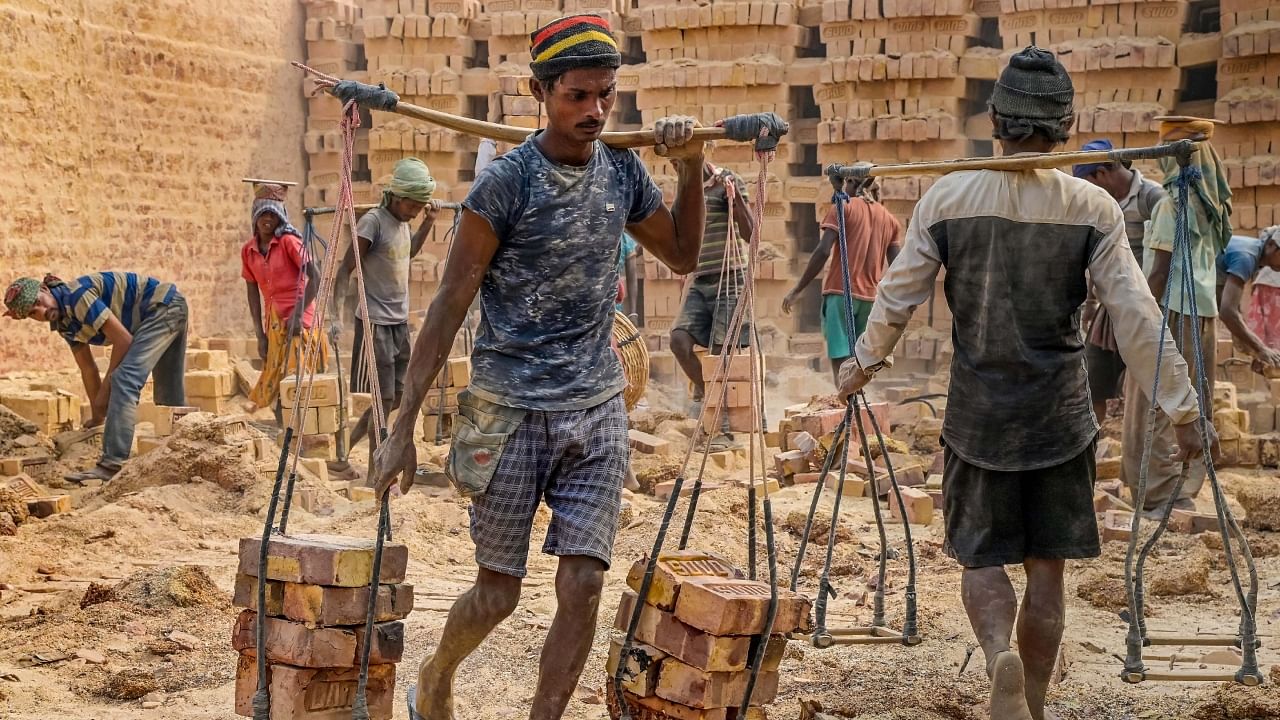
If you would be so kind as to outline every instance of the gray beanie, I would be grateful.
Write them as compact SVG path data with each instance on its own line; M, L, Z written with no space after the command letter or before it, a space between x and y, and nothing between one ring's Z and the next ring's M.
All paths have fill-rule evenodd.
M1034 46L1029 46L1012 57L997 82L989 106L999 115L1009 118L1048 120L1059 120L1071 115L1073 110L1074 88L1070 77L1065 69L1052 53Z

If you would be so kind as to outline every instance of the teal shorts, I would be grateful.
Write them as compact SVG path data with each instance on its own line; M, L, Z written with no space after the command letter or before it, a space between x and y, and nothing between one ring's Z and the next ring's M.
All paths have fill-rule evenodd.
M850 336L845 309L845 299L843 295L830 294L823 296L822 313L822 331L827 344L828 357L832 359L842 359L852 356L852 346L860 335L865 331L873 302L856 299L852 299L855 325L852 337Z

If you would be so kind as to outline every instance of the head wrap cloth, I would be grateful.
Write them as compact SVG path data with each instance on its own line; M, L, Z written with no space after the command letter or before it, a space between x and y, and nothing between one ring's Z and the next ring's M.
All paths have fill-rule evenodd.
M532 61L529 68L538 81L546 81L574 69L598 67L615 69L621 66L621 56L609 22L598 15L580 14L558 19L538 29L530 35Z
M10 284L5 293L4 302L7 309L6 314L13 318L25 319L29 314L37 299L41 285L40 281L30 277L21 277Z
M392 196L405 198L416 202L425 203L430 202L436 185L427 165L421 160L415 157L409 157L398 161L394 167L391 179L383 189L381 207L386 207L390 204Z
M255 190L251 221L252 230L256 235L256 222L263 213L269 212L277 216L280 221L273 233L275 237L280 237L285 234L302 235L299 231L291 225L285 203L287 195L287 187L274 183L262 183L255 186Z

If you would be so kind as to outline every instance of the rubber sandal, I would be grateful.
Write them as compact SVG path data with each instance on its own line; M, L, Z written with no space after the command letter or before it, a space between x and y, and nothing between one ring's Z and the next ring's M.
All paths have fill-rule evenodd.
M406 703L410 720L424 720L423 716L416 711L414 701L416 697L416 684L412 684L408 686L406 693Z
M105 483L110 481L116 473L99 465L96 465L89 470L67 474L62 477L65 481L81 485L85 482L91 480L100 480Z

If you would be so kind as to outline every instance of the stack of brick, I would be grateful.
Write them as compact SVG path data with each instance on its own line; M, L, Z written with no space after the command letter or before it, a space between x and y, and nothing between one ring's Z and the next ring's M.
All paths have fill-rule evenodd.
M1137 3L1130 0L1091 0L1088 4L1073 2L1032 3L1028 0L1003 0L999 27L1005 51L1002 60L1031 42L1052 50L1071 74L1075 86L1078 121L1071 148L1094 138L1108 138L1118 147L1150 146L1157 142L1155 116L1171 113L1178 101L1183 72L1176 58L1188 8L1187 0L1155 0Z
M361 8L356 0L303 0L306 11L305 36L307 43L307 65L335 77L355 79L363 74L363 28ZM331 206L337 203L341 169L342 137L337 127L342 105L324 94L309 98L307 131L304 136L304 145L308 158L308 173L303 196L306 206ZM365 202L371 192L368 181L368 144L367 129L361 127L357 132L355 157L353 161L353 188L358 196L356 202Z
M451 436L454 417L458 410L458 394L469 385L471 372L470 357L455 357L448 360L427 392L422 408L423 424L423 439L427 442L434 442L437 437L447 438Z
M1215 383L1213 420L1221 441L1222 455L1219 465L1247 467L1280 467L1280 410L1280 379L1256 378L1239 378L1249 382L1238 386L1232 382L1219 380Z
M1215 109L1216 118L1228 124L1219 128L1214 143L1223 156L1234 195L1233 225L1239 230L1249 233L1280 223L1280 123L1280 4L1257 0L1223 0L1221 4L1222 58L1218 65L1218 98Z
M161 446L174 431L175 423L183 417L189 414L202 411L199 407L189 406L160 406L150 402L140 402L137 411L137 419L140 424L149 423L152 429L150 433L136 433L135 438L135 451L137 455L143 455Z
M218 350L195 350L187 350L185 384L186 401L190 405L203 411L219 414L228 412L232 409L231 398L236 394L238 387L227 351Z
M766 717L762 708L776 697L780 676L779 669L786 647L785 633L809 631L811 603L807 598L780 588L774 625L766 629L771 590L767 583L743 579L745 575L720 557L695 551L681 551L661 555L648 593L641 604L640 618L629 656L621 658L622 639L612 641L606 681L611 717L621 716L620 702L625 702L633 716L675 718L682 720L746 720ZM615 629L626 632L639 599L639 591L647 562L643 558L632 567L627 579L630 591L625 592L615 619ZM738 713L750 679L749 665L755 638L766 638L760 670L753 687L749 711L745 716ZM613 679L619 666L624 667L623 698L616 697Z
M79 424L82 418L81 401L77 395L61 390L13 390L0 392L0 404L35 425L39 431L47 435L52 435Z
M241 538L234 604L244 609L237 618L232 636L232 647L240 653L236 673L235 713L250 718L257 685L256 628L265 613L267 670L273 720L349 717L356 692L360 662L366 643L371 641L367 693L370 718L389 720L393 714L396 665L403 655L404 631L402 620L413 610L413 586L404 583L408 552L404 545L389 544L384 547L379 579L372 581L373 541L331 536L273 537L268 547L266 609L257 607L257 590L261 537ZM365 628L370 591L377 593L373 639L366 637Z
M722 356L708 354L701 357L702 372L705 383L705 393L704 398L706 409L702 417L705 430L713 435L719 432L726 422L730 432L748 432L763 430L755 424L761 421L756 419L754 408L760 405L752 396L752 354L745 353L731 356L725 368ZM763 383L763 364L756 372L756 382ZM713 425L718 408L721 420L721 428Z
M316 374L311 378L304 376L301 384L295 376L288 376L280 380L280 394L283 411L283 427L294 427L293 406L301 394L300 406L309 403L302 420L299 453L301 458L319 461L308 465L323 466L325 462L336 460L337 434L346 430L340 427L341 398L338 375L334 374ZM278 433L276 442L283 442L284 433ZM325 473L319 472L322 478L328 477ZM307 395L308 383L311 388Z

